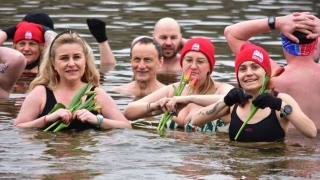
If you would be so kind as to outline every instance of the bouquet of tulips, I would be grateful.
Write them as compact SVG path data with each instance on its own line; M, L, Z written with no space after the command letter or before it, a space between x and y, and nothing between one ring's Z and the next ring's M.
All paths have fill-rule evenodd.
M92 84L88 83L83 87L78 92L73 98L68 108L63 104L61 103L56 103L54 107L49 113L50 114L61 108L70 110L72 114L72 115L78 110L82 109L86 109L89 111L96 110L102 107L98 106L99 102L98 102L94 99L97 94L95 91L88 91ZM53 132L57 132L69 126L72 121L68 121L70 122L68 124L64 124L61 119L59 119L43 131L48 131L54 127L58 124L59 124L53 131ZM86 101L82 103L82 97L85 95L89 96L89 97Z
M283 67L280 67L280 68L276 70L274 74L270 77L269 74L270 74L268 70L268 72L266 72L265 77L263 84L258 93L259 95L263 93L271 93L271 90L267 89L266 88L269 81L272 77L276 77L282 74L285 70ZM259 108L251 104L250 111L250 113L248 117L244 122L240 128L237 134L236 135L235 139L236 141L238 137L245 126L249 121L255 114Z
M189 83L191 75L191 71L192 70L188 71L186 75L184 77L184 73L182 73L182 76L179 83L179 86L177 87L174 85L172 85L174 89L174 96L181 96L182 93L186 85L189 84L190 86L190 90L194 88L196 85L198 81L198 78L195 78ZM162 132L168 120L170 120L173 116L174 114L175 113L166 111L162 117L159 124L157 129ZM189 90L188 96L191 92Z

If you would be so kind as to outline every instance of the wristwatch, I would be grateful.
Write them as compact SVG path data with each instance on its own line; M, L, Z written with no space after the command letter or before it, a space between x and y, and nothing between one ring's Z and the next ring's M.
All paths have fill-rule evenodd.
M269 17L268 20L268 24L272 31L273 30L275 29L275 23L276 19L275 21L275 16L271 16L273 17Z
M96 126L98 128L100 128L100 124L101 126L103 119L104 121L104 117L100 114L97 115L98 122Z
M292 113L292 107L289 105L285 105L283 109L283 111L281 111L280 116L281 120L284 116L286 116Z

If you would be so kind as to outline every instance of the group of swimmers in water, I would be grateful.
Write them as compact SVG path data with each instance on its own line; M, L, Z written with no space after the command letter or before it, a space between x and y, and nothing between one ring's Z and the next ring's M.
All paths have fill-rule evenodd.
M13 48L0 47L0 98L8 98L16 82L23 73L31 73L36 74L35 79L29 84L29 92L13 125L21 127L45 128L59 120L66 124L71 124L65 129L73 129L80 130L91 129L132 128L130 120L136 120L144 117L159 115L167 111L173 115L172 119L166 124L167 128L178 128L189 130L223 132L228 132L231 141L256 142L265 142L284 141L286 134L290 128L295 128L307 137L312 138L316 137L320 122L317 118L318 109L320 105L320 78L320 64L315 63L319 58L320 20L315 16L306 12L246 21L225 27L224 35L235 57L235 70L238 86L215 81L211 76L215 66L215 48L210 39L200 37L188 39L183 38L178 22L171 18L162 18L155 24L153 36L140 36L133 40L130 52L130 60L134 77L133 82L109 89L114 92L130 94L139 97L125 107L124 112L120 111L116 103L108 93L100 87L100 75L94 64L94 56L91 47L75 32L68 30L58 34L54 30L54 24L49 15L43 12L31 12L24 17L21 22L16 25L4 28L0 32L0 45L9 39L13 39ZM251 37L270 31L280 31L284 56L287 62L283 73L277 77L270 77L281 68L263 48L248 41ZM100 60L101 64L115 64L116 60L109 45L104 22L98 19L86 19L89 30L99 44ZM92 86L89 91L96 91L95 101L100 103L94 110L80 109L74 112L67 108L61 108L51 113L57 103L61 103L68 107L76 93L89 82ZM163 74L181 71L183 75L188 75L191 81L197 79L197 84L187 85L183 90L180 96L175 96L176 87L179 87L179 82L167 85L163 84L157 80L157 74ZM237 133L251 112L252 108L257 106L257 110L238 137ZM266 78L271 78L265 88L269 91L261 92L261 88L265 83ZM84 96L82 102L89 98Z

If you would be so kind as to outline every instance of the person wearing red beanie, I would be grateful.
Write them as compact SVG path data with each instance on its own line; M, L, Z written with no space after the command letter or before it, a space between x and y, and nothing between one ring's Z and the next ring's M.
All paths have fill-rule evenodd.
M290 123L306 137L313 138L317 136L317 129L314 122L301 110L296 100L288 94L284 93L278 92L274 88L267 85L263 92L261 91L266 79L266 72L271 78L271 61L267 52L262 48L248 42L250 35L260 30L265 31L275 28L274 19L267 21L267 19L259 20L252 20L248 22L240 23L230 26L225 29L225 35L231 48L236 56L235 61L235 70L239 88L234 88L228 92L225 96L215 100L212 104L197 111L193 115L191 119L192 126L200 126L214 119L222 116L231 115L231 121L223 121L230 124L229 129L229 137L231 141L248 142L273 142L284 141L287 132L289 128ZM287 73L282 67L281 72ZM279 73L278 69L276 72Z
M292 97L287 94L274 91L267 87L266 90L271 90L271 93L267 92L260 93L260 90L263 85L267 73L271 78L271 68L270 59L268 53L262 48L253 44L247 43L241 46L240 50L235 59L235 70L238 83L240 88L233 88L224 96L219 99L216 99L214 103L195 112L191 119L192 126L202 126L211 121L222 116L231 116L231 121L226 121L223 119L225 123L230 123L229 130L229 137L231 141L248 142L275 142L284 141L286 133L288 130L290 121L304 136L311 138L316 137L317 131L315 124L302 112L297 103Z
M246 61L252 61L258 64L267 72L268 72L270 76L272 73L270 59L268 53L262 48L256 45L250 43L246 43L241 46L239 54L236 56L235 63L235 69L237 80L239 87L241 87L238 77L239 68L242 63Z
M202 37L189 39L181 50L180 59L180 65L183 70L183 74L188 78L187 74L190 74L190 82L198 80L196 86L190 85L186 86L183 90L181 96L177 97L174 96L175 87L179 87L179 83L180 82L168 85L152 93L137 101L131 103L125 108L124 113L127 119L134 120L153 114L159 114L167 110L172 113L177 113L168 124L170 124L169 128L182 128L186 130L191 130L196 129L201 131L205 130L212 131L219 131L219 129L223 129L224 133L228 128L228 124L224 124L220 119L214 119L205 126L197 128L190 127L190 118L195 111L203 106L211 104L212 103L207 101L195 102L191 102L187 95L191 94L196 95L222 95L227 93L228 91L234 87L226 83L221 83L213 80L211 76L216 61L214 56L215 52L215 48L210 40ZM228 120L229 117L222 117Z
M42 53L44 41L43 33L43 29L40 25L23 21L16 26L16 28L17 28L14 36L13 43L13 47L24 55L27 61L27 65L25 69L25 72L37 73L40 60Z
M288 94L294 98L298 103L303 112L311 119L313 120L317 128L320 128L319 110L320 104L320 82L318 77L320 77L320 64L314 63L314 56L316 56L318 41L320 37L320 19L313 15L306 13L301 13L297 12L289 15L250 20L237 23L226 27L224 33L227 41L233 53L236 55L240 52L241 45L248 43L249 39L254 39L255 36L272 31L279 34L279 44L283 45L278 47L283 49L283 56L277 57L286 59L285 72L280 76L272 79L273 85L277 91ZM272 70L276 70L279 66L276 61L271 60ZM291 122L290 128L294 128ZM300 20L304 18L304 22Z

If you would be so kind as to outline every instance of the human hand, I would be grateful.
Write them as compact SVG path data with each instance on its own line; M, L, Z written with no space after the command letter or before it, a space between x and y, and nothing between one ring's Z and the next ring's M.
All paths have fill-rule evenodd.
M241 88L233 88L233 90L232 88L224 98L224 101L227 106L231 106L237 103L239 103L239 104L243 102L248 99L252 98L253 96L249 94L247 94L245 90Z
M260 108L263 109L267 107L269 107L271 109L279 111L281 107L282 101L282 99L278 98L273 95L269 93L263 93L259 95L251 102L255 105L255 106Z
M48 123L49 122L52 123L58 120L59 119L61 119L64 124L68 124L69 122L69 121L73 120L71 111L67 109L65 109L61 108L49 115L48 114L46 119Z
M320 19L313 15L307 12L303 13L299 13L295 12L297 13L293 13L294 18L292 19L297 22L298 22L295 26L299 31L303 33L308 34L307 39L315 39L319 37L320 37Z
M171 112L176 115L180 112L180 110L187 106L189 103L189 101L188 96L175 96L171 98L166 98L166 101L165 106L168 112L169 110L170 114Z
M105 29L106 24L105 22L98 19L93 18L91 19L87 19L86 21L90 31L92 35L96 38L97 42L99 42L100 43L105 41L108 40L106 33L106 27Z
M16 31L16 25L11 26L7 27L6 27L1 30L4 31L7 35L7 41L9 39L13 39L14 37L14 35Z
M94 125L98 124L98 120L97 116L93 114L89 111L86 109L80 109L82 110L78 110L74 113L73 118L73 119L77 119L81 121L83 123L87 122Z

